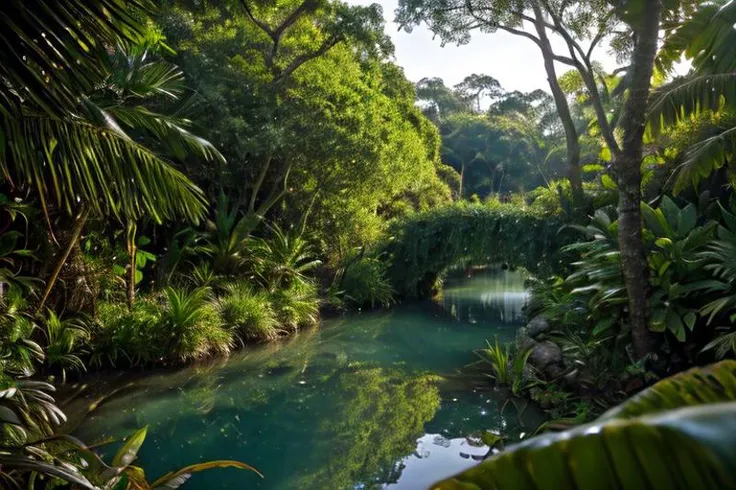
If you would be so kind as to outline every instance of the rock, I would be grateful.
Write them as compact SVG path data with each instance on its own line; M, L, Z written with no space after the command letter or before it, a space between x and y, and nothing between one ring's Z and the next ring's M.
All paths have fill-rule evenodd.
M528 360L529 364L534 367L543 379L552 379L557 378L562 375L565 371L563 360L562 352L559 346L549 341L537 343L532 348Z
M537 342L532 339L529 335L526 327L521 327L517 330L516 339L517 352L525 352L529 350L535 346Z
M550 329L550 325L548 321L544 316L538 315L530 320L530 321L525 328L528 335L533 339L535 339L542 334L546 332Z

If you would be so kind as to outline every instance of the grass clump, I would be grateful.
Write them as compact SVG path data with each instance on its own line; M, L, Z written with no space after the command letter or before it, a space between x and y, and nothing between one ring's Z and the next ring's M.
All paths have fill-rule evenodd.
M362 257L350 263L344 268L339 285L339 289L344 300L348 305L356 307L389 307L394 303L395 291L388 277L386 262L370 257Z
M210 291L207 287L190 290L167 287L160 297L140 298L131 309L121 303L102 302L98 307L97 316L98 329L93 344L92 363L99 366L108 363L116 366L121 363L132 366L163 362L177 363L194 360L217 354L228 354L232 347L232 334L225 328L219 313L210 300Z
M279 322L282 327L291 332L294 332L303 327L315 325L319 319L319 303L315 286L311 283L307 282L293 284L290 288L279 290L271 295L271 300Z
M161 318L161 326L170 331L172 347L170 351L180 361L194 360L216 354L228 354L232 346L232 335L225 327L217 310L211 302L211 293L209 288L202 287L191 290L168 287L164 289L165 302Z
M224 324L232 330L244 341L254 340L259 341L273 340L279 336L279 332L277 318L268 295L263 292L257 292L249 284L242 282L238 282L226 285L224 294L219 298L214 303Z

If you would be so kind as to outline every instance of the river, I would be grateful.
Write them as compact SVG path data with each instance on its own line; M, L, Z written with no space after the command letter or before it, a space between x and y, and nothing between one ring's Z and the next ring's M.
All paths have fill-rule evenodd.
M255 466L265 475L262 480L252 473L230 469L217 469L194 475L184 488L188 490L257 488L270 490L375 489L409 490L425 488L433 482L475 464L489 449L468 436L484 428L515 441L526 429L521 426L512 403L502 406L494 392L457 379L457 370L477 360L472 350L483 346L486 340L510 341L514 336L526 297L520 273L499 271L474 273L473 277L446 281L443 295L438 300L401 306L389 311L362 313L324 320L320 326L280 342L248 348L226 359L177 370L159 370L140 375L117 374L92 381L96 392L118 390L94 411L76 433L89 442L108 436L120 438L143 426L149 426L148 437L136 463L144 467L150 480L186 464L215 459L236 459ZM107 449L109 459L115 447Z

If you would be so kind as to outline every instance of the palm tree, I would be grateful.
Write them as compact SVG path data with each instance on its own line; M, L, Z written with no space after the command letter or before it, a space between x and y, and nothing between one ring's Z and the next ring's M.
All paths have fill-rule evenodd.
M54 18L56 24L48 26L40 22L12 30L13 26L30 13L22 9L2 17L19 42L14 50L4 50L0 59L3 69L3 112L0 126L0 177L11 186L32 189L39 200L50 229L49 205L76 215L70 238L61 253L49 279L39 307L43 306L90 213L102 216L112 215L128 223L129 232L138 218L145 215L160 223L166 219L183 218L197 223L206 209L203 192L165 159L164 154L182 158L188 152L207 159L223 158L210 144L186 131L188 121L177 115L171 116L152 110L163 101L177 101L183 93L183 75L179 69L165 62L150 60L151 50L156 44L142 26L133 22L126 9L149 6L143 2L126 3L108 0L93 3L85 9L71 1L67 7L76 15L65 18L66 10ZM73 65L80 56L75 36L65 37L77 16L81 16L80 24L94 30L96 43L82 61L66 70L76 72L48 78L48 83L37 88L35 96L21 97L23 87L29 92L35 72L27 69L14 73L7 68L18 55L18 46L27 47L30 41L51 37L58 42L53 53ZM58 67L60 61L40 59L32 61L45 73L44 63ZM104 19L109 23L108 29L96 30ZM135 259L135 247L129 247L132 264ZM50 17L53 9L40 1ZM67 32L57 36L52 28ZM112 19L117 11L121 17Z
M694 143L684 152L682 162L677 168L674 190L678 192L689 185L695 185L728 162L736 147L736 85L736 31L732 28L736 22L736 0L721 0L703 5L688 21L684 23L668 37L660 53L658 61L661 68L667 70L684 55L692 62L692 71L687 75L676 79L657 90L649 114L650 127L654 135L679 123L688 124L697 123L697 132Z

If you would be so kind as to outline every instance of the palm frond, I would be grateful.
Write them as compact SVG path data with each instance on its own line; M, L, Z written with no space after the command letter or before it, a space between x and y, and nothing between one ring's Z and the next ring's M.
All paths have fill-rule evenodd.
M736 108L736 71L726 73L681 77L659 88L653 95L653 101L648 112L648 118L651 132L656 136L666 127L679 122L684 121L708 111L716 111L726 108Z
M23 102L31 102L45 112L59 116L77 105L79 93L90 93L106 75L98 60L99 54L107 46L114 45L121 39L137 41L144 36L146 25L141 14L152 10L153 4L148 0L69 0L59 1L33 0L4 0L0 5L0 114L6 116L17 115Z
M713 170L719 168L732 157L736 148L736 126L729 127L709 126L701 130L702 139L685 151L683 161L677 169L677 177L673 189L676 194L680 192L689 185L696 187L699 182L709 176Z
M0 171L13 185L25 185L37 190L41 205L46 210L48 206L46 195L58 206L70 212L82 200L99 214L112 214L119 218L149 216L159 222L165 219L182 218L197 222L205 210L205 199L202 191L174 167L146 148L125 135L112 121L105 127L99 127L79 119L62 119L36 114L26 114L21 118L3 120L0 132L6 135L5 142L0 141Z
M146 132L152 136L156 141L160 141L178 160L184 160L188 154L208 161L215 160L224 161L222 154L207 140L193 134L183 127L182 124L189 124L187 120L154 112L142 106L130 107L120 107L111 107L104 112L113 118L119 123L129 128Z

